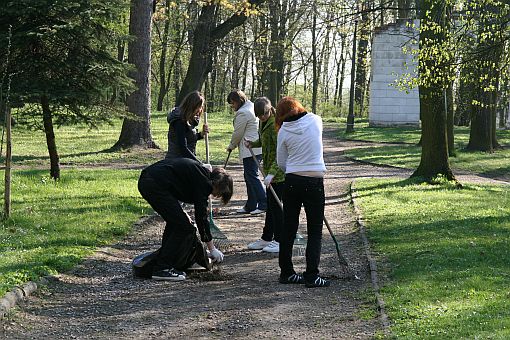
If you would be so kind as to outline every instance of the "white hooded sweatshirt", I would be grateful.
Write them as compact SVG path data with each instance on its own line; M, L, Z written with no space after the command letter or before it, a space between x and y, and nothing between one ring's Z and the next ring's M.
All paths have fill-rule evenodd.
M312 113L308 113L295 121L283 122L278 134L277 143L277 162L279 167L286 173L309 172L325 172L326 169L323 157L322 128L322 119L318 116Z

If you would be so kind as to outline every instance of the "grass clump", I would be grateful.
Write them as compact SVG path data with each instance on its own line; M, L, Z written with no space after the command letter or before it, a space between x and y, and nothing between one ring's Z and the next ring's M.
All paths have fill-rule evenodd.
M361 180L356 182L360 203L368 228L368 236L375 251L384 264L383 268L387 281L381 291L392 323L391 330L396 337L417 339L510 338L510 233L510 186L485 186L467 185L461 190L447 184L429 185L410 180Z

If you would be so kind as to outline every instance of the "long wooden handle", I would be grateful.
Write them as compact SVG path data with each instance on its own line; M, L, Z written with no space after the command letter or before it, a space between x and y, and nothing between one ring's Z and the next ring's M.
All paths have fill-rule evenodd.
M206 163L210 164L209 159L209 146L208 133L205 133L204 140L205 138L206 156ZM207 112L204 111L204 125L207 125Z
M229 150L228 153L227 157L225 161L224 167L223 167L225 170L228 163L232 150Z

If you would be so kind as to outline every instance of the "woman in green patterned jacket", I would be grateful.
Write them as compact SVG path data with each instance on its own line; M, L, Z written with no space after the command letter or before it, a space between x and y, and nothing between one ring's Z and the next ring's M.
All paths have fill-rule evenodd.
M245 141L246 147L262 147L263 170L266 175L264 182L267 188L270 184L281 201L284 186L285 175L279 167L276 161L277 133L275 127L275 108L271 105L271 101L265 97L260 97L255 100L254 105L254 111L260 122L259 131L259 139L256 141ZM269 191L266 193L267 201L267 208L264 227L261 239L248 244L248 248L254 250L261 250L265 252L278 253L280 237L283 224L283 212L277 201Z

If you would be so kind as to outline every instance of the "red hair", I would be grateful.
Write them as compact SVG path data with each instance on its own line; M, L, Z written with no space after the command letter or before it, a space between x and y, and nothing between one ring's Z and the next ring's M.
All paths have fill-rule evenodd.
M296 116L306 111L303 105L298 101L290 96L286 96L281 99L277 104L276 113L275 126L278 131L281 126L283 121L289 117Z

